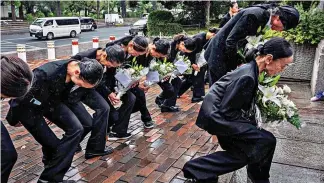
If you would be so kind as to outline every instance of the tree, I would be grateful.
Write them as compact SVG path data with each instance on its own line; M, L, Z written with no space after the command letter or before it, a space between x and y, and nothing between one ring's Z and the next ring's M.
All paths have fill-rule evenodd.
M12 17L12 21L16 21L16 16L15 5L15 1L12 0L11 3L11 11Z
M34 14L34 8L36 4L36 1L24 1L24 6L26 10L26 14Z
M62 16L61 4L60 0L58 0L56 2L57 4L57 8L56 11L57 9L56 16L60 17L61 16Z
M175 1L159 1L164 7L170 10L176 7L178 3L179 5L179 2Z
M126 16L126 1L125 0L121 0L120 2L122 11L122 17L125 18Z
M208 0L204 3L206 3L206 26L209 26L210 24L210 6L211 4L209 0Z
M23 7L24 1L22 1L20 2L19 11L19 19L23 20L24 18Z
M97 19L101 18L100 17L100 2L101 1L97 0Z
M152 11L157 10L157 4L156 0L152 0L152 8L154 10Z

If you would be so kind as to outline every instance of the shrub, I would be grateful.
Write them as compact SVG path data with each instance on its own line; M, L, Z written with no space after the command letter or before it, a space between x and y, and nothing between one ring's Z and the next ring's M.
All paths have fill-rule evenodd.
M309 10L305 10L302 5L303 4L298 4L296 7L298 10L300 14L300 22L298 26L294 29L289 30L283 33L283 35L287 40L291 40L297 44L318 44L323 38L324 40L324 12L318 9L316 9L316 4L313 4Z
M174 23L174 18L170 11L156 10L158 11L153 11L153 12L149 14L147 25L148 31L150 36L154 35L155 36L160 34L160 31L162 35L173 35L182 32L182 27L180 24Z
M172 36L176 34L181 33L183 31L183 27L180 24L176 23L164 23L162 24L156 24L156 26L152 31L152 28L149 32L149 35L152 36L159 36L160 34L160 33L164 36Z
M32 14L28 14L27 13L26 18L27 21L30 25L35 19Z
M50 12L49 14L48 12L48 17L54 17L54 13Z
M37 18L41 18L45 17L45 14L43 12L39 11L36 12L36 16Z

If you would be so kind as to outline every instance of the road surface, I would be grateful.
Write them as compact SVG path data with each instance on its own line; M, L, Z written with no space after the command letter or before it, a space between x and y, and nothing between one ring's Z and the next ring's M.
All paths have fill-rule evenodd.
M93 36L99 36L99 39L109 39L109 36L114 35L112 36L120 37L125 36L125 33L128 33L129 27L106 27L102 28L99 28L94 31L91 31L83 32L75 38L65 37L52 39L55 41L55 46L66 45L67 45L71 44L71 40L74 39L78 39L79 43L92 41ZM24 34L5 35L1 35L1 53L11 52L16 51L17 44L25 44L26 46L26 50L41 48L46 48L47 44L45 39L41 40L39 40L36 38L30 37L29 33L22 33Z

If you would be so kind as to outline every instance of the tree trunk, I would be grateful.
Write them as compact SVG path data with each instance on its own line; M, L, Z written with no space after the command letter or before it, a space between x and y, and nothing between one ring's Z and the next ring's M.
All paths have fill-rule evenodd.
M87 9L86 7L84 11L85 13L85 17L89 16L88 15Z
M126 1L125 0L121 0L120 4L121 2L122 16L124 19L126 16Z
M100 19L100 0L97 0L97 19Z
M206 14L206 27L209 27L210 23L210 9L211 3L209 0L207 1L206 2L206 12L205 10Z
M156 0L153 0L152 3L152 7L153 11L157 10L157 4Z
M24 1L20 1L21 4L19 8L19 19L23 20L24 19L24 15L23 10Z
M15 1L11 1L11 11L12 17L12 21L16 21L16 15L14 2Z
M323 0L321 1L320 2L318 6L318 8L322 10L323 12L324 8L324 1Z
M60 0L58 0L57 3L57 15L59 18L62 14L61 13L61 7Z

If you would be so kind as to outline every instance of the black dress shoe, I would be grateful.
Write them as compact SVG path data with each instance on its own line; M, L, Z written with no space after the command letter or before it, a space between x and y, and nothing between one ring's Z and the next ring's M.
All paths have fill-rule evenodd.
M157 96L155 100L155 102L160 108L164 100L162 97Z
M82 148L80 144L77 146L77 148L75 152L76 153L83 151L82 150Z
M193 97L191 101L193 103L199 102L204 100L204 97Z
M161 105L161 112L179 112L180 110L180 109L174 106L167 106Z
M89 159L99 156L103 156L113 153L114 149L111 147L106 147L104 151L105 152L97 153L96 152L92 153L86 152L85 155L85 159Z

